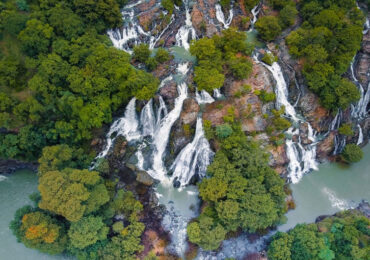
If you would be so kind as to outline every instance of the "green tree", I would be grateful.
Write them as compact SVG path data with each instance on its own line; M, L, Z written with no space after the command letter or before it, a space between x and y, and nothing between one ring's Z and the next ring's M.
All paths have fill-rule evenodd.
M293 25L295 21L296 17L298 13L294 5L287 5L281 10L278 17L280 25L282 28L286 28Z
M339 127L338 131L340 134L348 136L353 136L354 132L353 132L351 124L343 124Z
M145 44L140 44L136 46L134 46L133 51L133 55L134 59L140 62L145 63L148 59L150 56L151 52L149 49L149 45Z
M341 154L341 158L344 162L349 163L359 162L363 157L363 152L360 147L354 144L347 144L343 150Z
M274 40L280 34L282 30L279 24L279 22L277 18L273 16L265 16L261 18L256 22L256 28L259 33L260 36L263 40L270 41Z
M211 68L209 69L200 67L196 67L194 72L195 76L194 75L194 80L197 85L199 90L205 90L211 93L213 89L216 89L222 87L224 83L225 77L225 76L216 69L215 68Z
M56 170L47 172L40 176L39 183L39 190L42 198L39 204L40 209L44 209L63 216L68 220L72 222L79 221L83 216L96 211L103 205L109 201L109 197L108 192L98 172L85 170L80 170L67 168L61 171Z
M95 244L98 240L106 240L109 229L103 222L103 219L100 217L89 216L83 218L76 222L72 223L70 228L68 231L68 235L70 239L72 246L79 249L83 249L90 245Z
M41 53L46 53L51 43L51 39L53 36L53 28L49 25L42 22L36 19L32 19L26 22L26 28L20 32L18 37L22 44L22 48L27 54L31 56L35 56Z
M205 216L200 216L198 221L193 222L188 225L187 229L189 240L193 243L199 244L203 249L208 250L214 250L218 248L220 244L225 238L226 232L223 227L215 222L212 218Z
M218 125L216 128L216 135L220 138L225 138L229 136L233 133L233 131L230 125L228 124L221 124L223 125Z

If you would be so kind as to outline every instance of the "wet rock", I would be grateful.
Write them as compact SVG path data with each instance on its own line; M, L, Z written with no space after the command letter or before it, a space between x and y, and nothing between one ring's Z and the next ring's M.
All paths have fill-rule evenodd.
M269 149L268 150L271 155L270 157L269 164L271 167L284 166L288 164L289 163L289 159L287 157L286 153L286 149L285 145L279 145L281 146L271 148Z
M16 171L23 169L28 169L35 172L37 171L38 165L37 163L25 162L20 161L16 160L6 160L0 159L0 173L5 174L11 174L15 172Z
M196 101L192 98L189 98L185 100L183 105L183 109L180 115L180 120L182 124L193 125L195 124L197 117L199 110L200 112L200 107Z
M175 188L179 188L181 185L180 181L176 180L173 182L173 187Z
M319 132L328 130L330 125L331 119L330 115L328 110L319 105L319 101L318 97L314 94L310 92L309 92L302 96L299 102L299 107L305 117L310 123L315 130Z
M137 174L136 181L137 181L147 186L150 186L154 184L154 179L145 171L136 171L136 176Z
M175 99L178 95L176 82L171 80L172 81L167 82L159 91L159 93L162 97L166 103L173 105Z
M334 143L335 133L333 132L331 132L328 136L317 145L317 157L319 160L319 161L323 162L332 154L334 147Z

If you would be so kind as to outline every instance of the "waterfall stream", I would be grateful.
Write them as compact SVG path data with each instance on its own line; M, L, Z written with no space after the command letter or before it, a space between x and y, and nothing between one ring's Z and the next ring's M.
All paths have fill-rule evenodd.
M286 141L286 153L289 160L288 169L288 177L292 183L296 183L307 173L318 168L318 164L316 160L316 149L317 141L316 134L309 122L306 122L301 115L298 115L293 105L289 101L289 96L288 87L281 68L278 62L274 62L271 66L259 61L257 55L253 55L256 62L261 64L270 71L276 82L275 90L276 98L276 107L279 109L284 106L285 115L292 121L292 126L286 132L289 138ZM311 143L303 146L301 139L299 126L302 124L307 124L307 139L311 141ZM296 137L296 141L294 141L294 136Z
M251 21L250 27L251 28L247 31L250 32L254 30L254 26L258 19L258 15L261 9L258 7L260 7L260 3L257 4L257 5L252 8L251 12L253 17Z
M183 4L185 7L185 16L186 14L185 24L182 26L180 28L176 35L176 45L182 47L183 47L187 50L189 50L190 46L189 44L190 40L195 39L196 39L196 33L194 28L192 24L191 17L189 9L189 0L183 0Z
M229 11L229 15L226 21L225 18L225 17L220 4L216 4L215 6L216 12L216 17L218 21L222 24L225 29L229 28L230 25L232 21L233 17L233 7L231 6Z

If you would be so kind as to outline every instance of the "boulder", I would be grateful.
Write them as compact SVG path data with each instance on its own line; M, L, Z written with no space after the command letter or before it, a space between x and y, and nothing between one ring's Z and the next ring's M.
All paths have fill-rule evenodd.
M326 160L332 154L334 147L334 139L336 134L333 132L331 132L328 136L317 145L317 158L322 162Z
M192 98L189 98L185 100L183 105L183 109L180 115L180 120L182 124L186 124L191 125L195 124L198 114L199 110L200 112L200 107L196 101Z
M154 184L154 179L145 171L136 171L137 177L136 176L136 181L138 181L138 182L143 184L147 186L150 186Z

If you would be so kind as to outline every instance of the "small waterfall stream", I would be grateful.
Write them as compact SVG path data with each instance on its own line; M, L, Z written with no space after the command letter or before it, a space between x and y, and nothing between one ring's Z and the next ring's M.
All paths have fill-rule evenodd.
M183 4L185 7L185 16L186 14L185 25L181 26L176 35L176 45L182 47L183 47L187 50L189 50L190 46L189 41L190 43L190 40L196 39L196 32L192 24L191 17L189 9L189 0L183 0Z
M216 17L218 21L222 24L225 29L229 28L230 25L232 21L233 17L233 8L231 5L229 12L229 14L227 20L225 20L225 16L223 12L220 4L216 4L215 6L216 12Z
M253 17L251 21L250 29L247 31L250 32L254 30L254 26L258 19L258 15L261 9L260 8L260 3L257 4L257 5L252 8L251 12Z
M301 115L298 115L293 105L288 100L289 96L288 87L281 68L277 61L270 65L269 65L259 61L257 55L254 55L254 60L267 68L273 76L276 82L275 90L276 98L276 107L279 109L284 106L285 110L285 115L289 118L293 125L285 132L289 138L286 141L286 153L289 160L288 171L288 177L292 183L296 183L307 173L318 168L318 164L316 160L316 149L317 141L316 134L309 122L306 122ZM301 139L299 126L302 124L307 124L308 131L307 132L307 139L311 141L311 143L303 146ZM293 141L295 136L298 141Z

